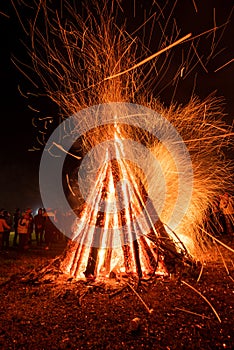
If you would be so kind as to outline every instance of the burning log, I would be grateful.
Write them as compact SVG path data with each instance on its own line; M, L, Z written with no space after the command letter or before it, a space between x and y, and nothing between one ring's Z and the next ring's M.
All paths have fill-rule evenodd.
M106 157L106 161L97 174L94 186L87 201L81 211L74 230L73 238L68 247L60 268L75 278L85 277L91 281L98 277L108 277L112 275L128 276L135 275L140 279L159 274L167 276L171 273L175 273L175 267L176 263L182 266L186 259L192 267L193 261L186 249L176 236L172 236L162 223L141 179L139 173L135 173L130 163L118 158L118 141L115 145L115 158L109 161ZM95 203L96 209L91 210L87 203ZM121 201L125 202L123 208L118 206Z

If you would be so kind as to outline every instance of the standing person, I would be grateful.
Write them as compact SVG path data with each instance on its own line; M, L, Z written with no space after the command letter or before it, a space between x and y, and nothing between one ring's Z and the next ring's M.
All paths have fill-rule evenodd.
M15 211L13 218L14 224L14 233L13 246L17 246L18 230L18 222L20 218L21 215L20 210L18 207Z
M46 209L48 210L45 210L43 215L45 219L45 242L46 244L45 249L47 250L51 248L51 245L54 240L55 231L54 220L54 212L50 209Z
M3 237L2 247L8 249L9 247L10 231L11 231L12 223L11 214L6 210L4 210L3 215L4 218L9 228L4 228Z
M27 213L29 218L28 233L28 242L31 246L32 240L32 236L34 225L34 220L32 214L32 210L31 208L27 208L26 213Z
M43 212L42 208L39 208L38 211L37 215L34 216L35 233L36 237L37 245L41 245L43 241L43 238L45 226L45 217L43 216Z
M28 235L30 223L30 216L29 212L24 212L26 213L23 213L21 218L19 219L18 224L19 245L19 249L23 251L28 249L29 233Z
M10 226L7 223L4 217L2 211L0 214L0 250L2 250L3 246L3 239L4 231L5 229L10 230Z

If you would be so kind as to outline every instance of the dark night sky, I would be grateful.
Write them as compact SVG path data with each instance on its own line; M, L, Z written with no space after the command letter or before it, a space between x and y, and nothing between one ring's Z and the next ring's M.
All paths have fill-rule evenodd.
M11 7L10 1L2 1L0 5L0 20L1 42L0 66L1 90L0 98L1 104L1 153L0 160L1 164L0 187L1 198L0 206L12 211L16 207L28 207L37 208L40 204L40 198L38 186L38 173L40 153L27 151L35 144L36 133L31 122L34 114L27 106L30 102L22 97L18 90L18 85L28 91L30 86L23 76L14 66L11 61L12 54L22 60L27 60L25 50L19 41L25 37L18 23L16 15ZM200 67L198 71L198 80L196 92L199 97L204 98L212 92L217 90L216 96L224 96L226 103L225 111L228 115L227 119L228 123L232 123L234 114L234 61L216 73L215 70L234 58L234 25L233 14L220 41L217 51L224 49L219 55L213 57L207 68L208 74ZM217 26L225 23L233 7L233 0L195 0L198 10L196 14L193 0L179 0L174 13L178 26L182 29L180 37L190 32L196 35L213 27L213 14L215 9ZM178 99L184 100L182 96L191 93L193 85L192 79L188 79L178 92ZM128 0L128 6L133 5L134 0ZM162 100L167 100L166 92L163 93ZM146 4L151 1L141 1ZM135 0L139 4L141 0Z

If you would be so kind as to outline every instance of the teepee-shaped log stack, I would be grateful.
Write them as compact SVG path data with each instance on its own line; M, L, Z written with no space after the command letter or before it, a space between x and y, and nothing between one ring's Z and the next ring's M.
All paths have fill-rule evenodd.
M62 270L77 278L94 278L98 276L107 277L111 274L135 274L140 278L157 273L169 274L173 259L182 259L187 253L182 244L168 233L160 220L139 174L135 169L134 164L120 156L119 141L114 144L114 157L113 150L106 150L106 158L98 172L96 178L85 203L81 209L79 218L73 228L73 236L66 250L61 266ZM165 261L169 261L168 266Z

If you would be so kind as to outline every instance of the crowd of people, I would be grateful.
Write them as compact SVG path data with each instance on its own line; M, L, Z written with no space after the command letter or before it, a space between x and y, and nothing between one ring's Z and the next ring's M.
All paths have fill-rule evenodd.
M50 249L53 242L63 240L64 234L58 229L56 225L56 221L59 220L59 214L56 215L56 211L46 210L40 207L37 212L33 217L33 211L29 208L22 212L18 207L12 215L7 210L1 209L0 212L0 250L7 250L10 246L10 234L13 230L13 239L12 246L17 248L22 251L29 249L33 239L33 233L35 236L36 244L46 249Z
M45 248L49 250L53 242L59 241L67 237L67 228L72 226L70 224L62 225L61 222L61 218L63 218L64 224L66 215L62 215L57 211L47 210L39 208L36 214L33 217L32 210L29 208L22 212L17 208L12 216L7 210L1 209L0 212L0 250L8 249L10 245L10 233L14 231L12 246L18 248L23 251L28 249L32 243L32 237L34 232L35 236L36 244ZM214 199L213 204L209 209L207 217L207 230L216 236L228 234L232 236L234 235L234 211L233 198L227 193L226 193ZM64 227L64 230L60 230L56 227ZM56 226L56 222L60 224Z

